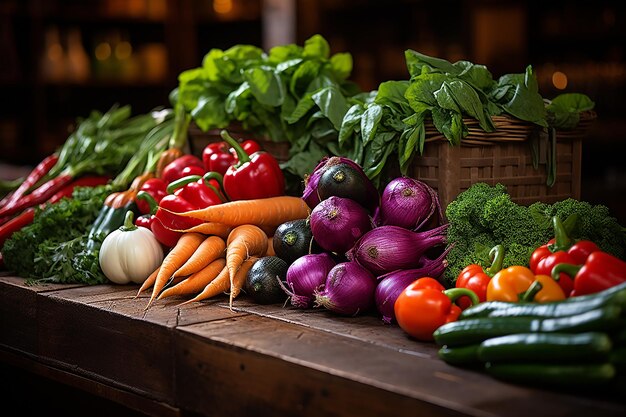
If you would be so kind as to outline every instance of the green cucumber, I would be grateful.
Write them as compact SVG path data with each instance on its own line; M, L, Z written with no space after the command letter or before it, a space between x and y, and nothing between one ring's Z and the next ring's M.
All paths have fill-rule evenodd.
M609 363L587 364L557 364L535 363L520 362L518 363L487 363L485 369L488 374L502 380L515 383L531 384L535 385L540 384L552 387L578 387L607 384L612 381L616 374L615 367Z
M481 364L480 360L478 358L478 352L479 344L472 345L455 347L449 347L445 345L440 348L438 352L438 357L447 363L453 365L463 365L467 366Z
M577 362L607 361L612 347L612 341L606 333L598 332L585 332L583 333L518 333L487 339L480 344L476 353L479 359L484 362L510 362L523 361L556 362L579 361Z
M601 292L582 296L572 297L563 300L544 303L529 302L527 303L517 303L498 301L492 301L484 302L468 308L462 312L459 318L460 320L481 317L510 317L517 316L550 317L560 317L577 314L597 308L609 303L617 304L626 308L626 282L607 289Z
M439 327L433 334L435 342L440 345L456 346L477 343L490 338L519 333L552 333L557 332L574 333L592 331L607 331L615 328L621 324L620 317L622 309L615 305L608 305L603 307L572 316L553 318L514 317L486 317L454 321Z

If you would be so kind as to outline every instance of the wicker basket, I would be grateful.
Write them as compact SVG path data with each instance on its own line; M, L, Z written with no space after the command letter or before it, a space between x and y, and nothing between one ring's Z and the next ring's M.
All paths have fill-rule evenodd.
M255 140L261 145L262 149L270 153L280 162L284 162L288 160L289 156L289 143L272 141L265 137L256 135L252 135L239 124L231 124L227 129L230 135L234 138L240 141L251 139ZM222 141L223 140L220 135L221 129L214 129L206 131L202 131L196 124L192 122L189 127L188 133L189 137L189 145L192 154L200 157L205 146L210 143Z
M525 205L538 201L551 203L571 197L580 199L582 140L596 117L595 112L586 112L581 115L581 120L576 129L556 132L556 174L553 186L547 186L546 156L549 145L548 134L534 125L506 116L492 117L498 131L490 133L484 132L475 119L464 119L470 134L464 138L460 146L453 146L431 125L426 127L427 137L423 155L415 157L411 169L412 176L423 181L438 191L443 207L447 206L459 193L467 189L474 183L483 182L492 185L499 183L504 184L513 201ZM538 151L538 168L533 163L532 140Z

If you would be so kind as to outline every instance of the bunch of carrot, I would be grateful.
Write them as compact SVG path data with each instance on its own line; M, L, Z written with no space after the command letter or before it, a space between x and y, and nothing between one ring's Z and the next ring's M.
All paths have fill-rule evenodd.
M162 263L139 288L137 296L152 286L152 292L146 308L150 307L155 300L173 296L194 296L181 304L204 300L225 293L229 293L229 306L240 293L248 272L256 260L273 252L271 241L275 228L286 221L306 218L309 214L308 206L300 197L280 196L260 199L232 201L198 210L180 213L178 215L201 219L205 222L185 231L177 243L165 257ZM228 231L218 235L213 232L217 229Z

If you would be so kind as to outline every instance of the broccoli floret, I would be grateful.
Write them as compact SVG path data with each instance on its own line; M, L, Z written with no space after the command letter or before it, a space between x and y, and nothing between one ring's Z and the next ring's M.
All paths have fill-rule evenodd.
M447 206L446 215L449 224L448 241L455 244L447 256L448 266L444 274L445 279L452 286L461 270L470 263L476 263L486 268L490 266L488 254L490 249L497 244L502 244L505 250L503 267L515 265L528 265L531 254L538 247L554 237L552 217L557 216L564 222L573 215L569 234L572 239L587 239L593 241L602 249L622 259L626 256L626 235L624 229L610 213L606 206L592 204L570 198L553 204L537 202L527 207L513 202L501 183L493 186L483 183L477 183L461 193Z
M602 250L612 254L622 259L626 256L626 235L623 228L618 222L616 218L611 215L607 206L599 204L593 205L587 202L570 198L556 203L551 206L550 217L555 215L564 220L570 215L575 213L578 217L574 228L570 233L570 237L576 239L583 239L590 240L596 243Z

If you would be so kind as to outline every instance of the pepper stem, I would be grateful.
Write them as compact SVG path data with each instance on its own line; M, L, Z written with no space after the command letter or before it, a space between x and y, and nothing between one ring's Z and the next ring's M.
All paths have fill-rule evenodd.
M564 273L574 279L577 274L582 267L582 265L578 265L565 263L561 263L554 266L551 272L552 279L553 277L557 282L560 276L560 273Z
M221 130L220 134L224 141L225 141L236 151L238 159L236 166L240 166L245 163L250 161L250 158L238 141L231 136L226 130Z
M188 175L190 176L183 177L169 183L166 189L167 193L171 194L178 189L190 183L195 182L201 179L202 177L198 175Z
M555 234L555 243L549 245L550 252L566 251L572 246L573 240L569 237L563 224L563 223L558 216L553 216L553 226Z
M158 207L158 205L156 201L153 196L146 191L143 190L138 192L136 198L140 200L143 200L147 202L149 206L150 214L154 215L155 214Z
M522 302L529 302L534 300L534 298L538 292L542 290L543 286L540 281L536 280L529 286L529 287L525 292L519 295L519 301Z
M223 202L231 201L225 191L223 184L223 176L219 173L214 171L210 171L203 176L203 180L206 186L212 189L221 200ZM209 182L211 179L215 180L218 184L220 188L219 190L215 188L215 186Z
M491 261L491 265L485 272L488 276L492 277L498 272L502 269L502 267L504 256L504 246L500 244L495 246L490 250L489 255Z
M470 298L472 306L481 303L476 293L470 289L466 288L452 288L444 291L443 290L443 294L447 296L453 302L462 296L467 296Z

